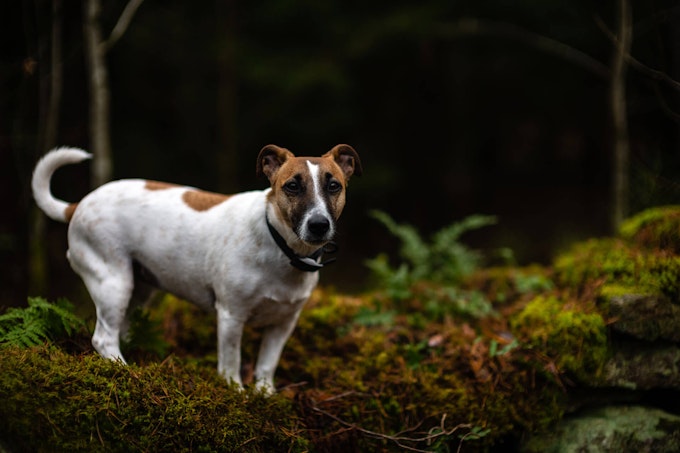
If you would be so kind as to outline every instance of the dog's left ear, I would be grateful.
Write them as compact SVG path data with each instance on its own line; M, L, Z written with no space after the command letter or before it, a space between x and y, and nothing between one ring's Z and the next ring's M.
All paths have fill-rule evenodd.
M343 171L347 180L353 175L361 176L363 172L361 162L357 153L352 147L346 144L338 144L322 157L329 157L333 158Z
M283 163L289 158L294 157L293 153L287 149L271 144L264 146L257 157L256 172L257 177L266 176L272 184L276 174Z

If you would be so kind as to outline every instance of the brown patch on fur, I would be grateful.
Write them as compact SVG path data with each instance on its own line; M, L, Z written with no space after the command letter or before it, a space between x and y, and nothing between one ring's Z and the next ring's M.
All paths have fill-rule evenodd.
M196 190L187 190L182 196L183 201L191 208L200 212L205 211L227 200L231 196L215 193Z
M178 187L180 186L174 184L156 181L151 180L147 180L145 185L145 189L153 191L158 190L165 190Z
M70 203L66 208L64 212L64 217L65 215L66 222L70 222L73 216L78 205L78 203Z

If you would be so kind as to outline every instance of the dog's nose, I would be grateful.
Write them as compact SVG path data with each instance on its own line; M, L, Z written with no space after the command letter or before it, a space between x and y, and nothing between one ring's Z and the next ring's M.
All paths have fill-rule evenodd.
M320 237L326 234L330 228L330 224L329 220L325 217L320 215L315 215L309 219L308 224L308 228L310 232L316 236Z

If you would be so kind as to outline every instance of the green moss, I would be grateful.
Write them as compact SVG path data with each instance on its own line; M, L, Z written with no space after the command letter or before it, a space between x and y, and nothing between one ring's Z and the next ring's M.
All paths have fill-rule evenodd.
M555 365L557 371L567 373L586 383L591 382L598 376L607 357L607 340L605 322L599 313L589 313L575 304L567 304L552 296L539 296L532 301L515 317L511 321L511 326L518 337L524 342L549 357Z
M0 352L3 373L0 377L0 419L9 421L0 428L0 437L23 450L71 449L80 450L186 450L307 451L401 451L402 446L435 451L458 450L462 436L469 433L462 450L484 451L517 439L522 433L541 431L553 425L564 413L566 394L557 380L545 372L552 342L539 342L523 348L523 337L511 338L507 318L498 315L464 320L448 315L414 328L413 318L418 314L419 301L390 305L390 301L375 293L350 297L325 290L316 290L301 316L296 330L286 346L275 379L281 390L277 397L268 400L250 391L241 394L217 376L214 363L187 358L207 352L191 349L191 335L196 331L209 354L214 350L214 319L173 298L166 298L153 308L150 317L165 326L166 339L183 359L172 356L160 362L123 367L92 354L69 354L56 347L39 347L20 352L12 347ZM366 323L357 316L362 309L391 311L389 322ZM258 343L245 340L242 369L247 380ZM506 313L512 317L512 306L506 306ZM435 433L430 442L421 440Z
M620 235L625 239L645 247L668 250L676 254L680 253L680 206L663 206L648 209L634 216L622 223L620 230Z
M162 326L164 340L169 344L173 352L180 355L203 355L207 351L214 351L216 347L216 315L212 312L208 312L195 305L180 299L170 294L165 293L160 299L151 303L149 319Z
M302 314L299 326L285 350L279 374L280 379L304 379L309 385L301 389L296 398L303 401L313 401L316 407L331 413L333 417L304 409L306 426L315 428L310 431L312 444L319 450L343 448L363 451L398 450L395 443L380 437L363 435L347 428L355 425L370 431L392 435L416 427L410 437L423 437L438 430L444 417L447 430L461 423L469 426L436 440L437 448L457 449L460 441L458 434L466 434L472 425L486 436L470 443L472 450L483 450L506 438L516 436L523 432L544 430L560 418L564 410L565 398L563 391L554 381L537 375L520 349L508 349L502 354L492 354L488 346L494 341L484 336L476 343L477 334L453 320L431 321L421 329L414 329L409 319L415 314L396 312L389 323L355 323L351 314L375 302L373 294L358 298L332 296L327 298L319 292L308 312ZM404 440L402 444L416 448L429 448L426 444ZM493 318L496 324L504 322L502 318Z
M210 451L236 451L244 447L249 451L300 451L306 449L305 437L298 436L299 420L292 411L290 401L282 397L267 398L254 392L239 392L218 378L214 370L188 365L173 359L139 368L133 365L125 367L94 355L72 356L55 347L39 347L26 350L7 348L0 351L4 371L0 375L0 417L3 421L0 427L1 438L25 451L174 451L185 450Z
M466 289L477 290L487 295L488 299L492 301L497 305L512 303L523 296L529 294L535 294L549 291L555 287L551 279L550 271L542 266L533 265L525 267L496 267L481 269L473 273L464 280L463 284Z
M649 250L633 246L621 239L594 239L574 245L570 251L559 256L554 263L555 276L560 285L583 292L596 292L601 285L615 285L633 288L636 294L663 294L676 301L680 296L680 257L663 250Z

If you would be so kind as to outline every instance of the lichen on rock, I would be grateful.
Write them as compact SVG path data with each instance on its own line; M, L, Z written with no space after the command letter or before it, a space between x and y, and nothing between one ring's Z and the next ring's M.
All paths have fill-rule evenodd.
M680 417L655 408L636 406L609 406L589 411L577 416L566 418L554 428L551 434L532 437L522 448L523 453L599 452L639 452L674 453L680 450Z

